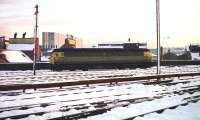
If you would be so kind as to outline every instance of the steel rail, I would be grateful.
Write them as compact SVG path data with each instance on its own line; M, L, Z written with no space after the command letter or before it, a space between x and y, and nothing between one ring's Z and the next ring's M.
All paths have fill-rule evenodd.
M81 85L85 85L89 86L91 84L95 84L108 83L113 84L111 83L125 82L132 81L149 80L154 79L158 80L167 78L176 77L196 76L200 76L200 72L196 72L192 73L186 73L168 74L157 75L143 76L132 77L118 78L104 79L90 80L86 80L74 81L64 82L48 83L30 84L22 84L4 85L0 85L0 91L20 90L23 90L25 92L26 89L33 89L35 90L39 88L45 88L58 87L62 88L64 86L72 86ZM155 83L160 83L163 81L158 81L154 83L157 84Z
M124 107L129 105L132 104L140 103L146 101L151 101L154 99L159 99L166 95L166 94L160 94L161 95L156 95L152 97L146 97L136 98L121 100L117 101L117 103L119 102L120 104L116 104L114 101L101 101L89 103L91 104L97 109L93 110L88 110L73 114L69 114L62 116L54 118L52 118L52 120L68 119L77 119L87 117L104 113L107 111L117 107ZM54 110L52 111L40 111L28 113L23 113L19 115L14 115L3 117L0 118L1 119L9 119L7 118L13 119L17 119L24 118L30 115L42 115L49 112L53 112ZM62 106L62 109L58 110L65 113L71 109L88 109L89 106L85 105L87 104L82 104L84 105L78 106L70 105L75 107L72 107L74 108L67 106ZM34 104L35 105L18 106L13 107L0 111L0 112L13 110L17 110L21 108L23 108L23 110L28 109L32 109L30 108L41 106L39 103L38 106ZM178 94L184 92L184 93L189 92L191 91L196 92L200 90L200 87L196 88L194 88L178 90L175 94ZM189 97L182 99L187 101L196 100L200 99L200 95L196 95L194 96ZM46 104L45 106L54 105L54 102L53 104L49 103L43 103ZM146 113L140 114L137 116L148 114L152 112L152 111ZM163 109L155 110L157 112L161 111L167 108L161 108ZM168 94L172 93L175 91L168 93L166 93ZM121 104L124 102L129 102L127 103ZM171 106L168 108L170 108L175 106ZM130 118L134 118L136 117L132 117ZM56 110L54 111L59 111L57 110ZM113 104L114 102L115 104ZM128 117L127 119L129 119ZM194 98L196 99L193 99Z

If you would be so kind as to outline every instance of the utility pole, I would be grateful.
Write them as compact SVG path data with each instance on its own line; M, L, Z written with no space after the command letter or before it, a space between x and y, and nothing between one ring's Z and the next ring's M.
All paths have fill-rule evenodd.
M160 74L160 4L159 0L156 0L156 24L157 38L157 74Z
M38 10L38 6L36 3L35 9L36 7L35 16L35 24L34 37L34 55L33 68L33 74L36 75L36 70L35 72L36 66L36 46L37 48L36 44L37 40L38 36L37 38L38 23L38 12L39 14Z

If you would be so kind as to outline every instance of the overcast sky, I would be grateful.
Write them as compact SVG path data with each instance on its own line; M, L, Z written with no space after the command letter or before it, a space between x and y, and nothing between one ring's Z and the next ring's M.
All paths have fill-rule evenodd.
M85 45L90 46L99 43L110 42L126 42L130 36L132 42L147 42L149 48L156 47L156 27L155 4L156 0L0 0L0 35L5 35L8 37L13 37L14 32L18 32L18 37L22 36L23 32L27 32L27 36L33 36L35 4L39 3L39 31L40 33L44 31L49 32L59 32L65 34L72 34L77 37L82 38ZM184 47L192 43L200 43L200 0L160 0L161 14L161 43L163 46L180 47Z

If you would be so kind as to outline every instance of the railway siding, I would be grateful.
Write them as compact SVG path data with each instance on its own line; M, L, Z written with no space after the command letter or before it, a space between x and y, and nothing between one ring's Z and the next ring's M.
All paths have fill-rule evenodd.
M144 117L154 113L163 114L163 111L169 110L176 111L176 108L181 108L178 106L187 106L191 103L198 104L200 100L200 79L199 66L191 66L181 67L176 66L174 67L166 67L161 72L166 74L157 75L153 74L157 68L137 69L132 70L88 71L68 71L56 72L46 70L44 71L40 71L36 76L32 76L32 71L4 71L0 72L1 79L2 83L0 93L0 119L4 120L5 119L59 119L94 119L98 118L101 120L113 115L118 117L121 119L132 119L138 117ZM10 88L7 90L3 88L8 87Z
M165 81L161 81L161 79L169 78L174 77L178 77L195 76L200 76L200 72L196 72L194 73L188 73L180 74L182 73L174 74L164 74L160 75L142 76L136 77L116 78L105 79L87 80L83 80L67 82L62 82L50 83L32 84L22 84L4 85L0 85L0 91L18 90L22 90L25 91L27 89L33 89L35 90L39 88L46 88L57 87L62 88L64 86L70 86L81 85L85 85L89 86L91 84L109 83L111 83L109 84L123 82L132 81L149 80L155 79L154 83L158 83L167 82Z

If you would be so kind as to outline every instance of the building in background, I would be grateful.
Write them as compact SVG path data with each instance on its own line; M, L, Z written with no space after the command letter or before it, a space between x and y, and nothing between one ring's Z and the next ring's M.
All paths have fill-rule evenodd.
M83 40L79 38L77 38L76 41L76 48L83 48L84 47L83 44Z
M63 34L52 32L42 32L42 48L46 49L50 49L59 48L65 44L65 36Z
M24 33L22 37L23 38L17 38L17 34L15 32L14 37L15 38L9 38L9 44L7 44L7 50L16 50L21 51L23 52L33 60L34 58L34 38L26 38L25 36L26 34ZM41 50L39 44L39 38L37 38L35 42L36 54L36 61L39 62L40 60L41 54Z
M41 54L42 52L41 57L41 61L44 62L48 62L50 57L50 55L53 49L60 48L65 44L65 36L63 34L52 32L42 32L42 45L41 52L42 50Z
M61 47L64 48L82 48L83 47L82 43L82 39L78 39L80 38L75 37L72 35L67 34L65 40L65 44Z
M44 49L48 49L63 48L79 48L83 47L82 42L82 40L76 37L75 37L72 35L67 34L66 36L62 34L53 32L42 32L42 48Z
M191 51L192 60L200 60L200 44L190 44L189 47L190 53Z
M137 49L142 48L147 48L147 43L100 43L102 44L98 44L98 48L133 48Z
M64 35L59 33L51 32L42 32L42 54L41 61L46 62L48 62L49 61L50 55L53 49L66 48L79 48L83 47L82 42L82 40L78 38L73 36L74 35L68 35L70 34Z

